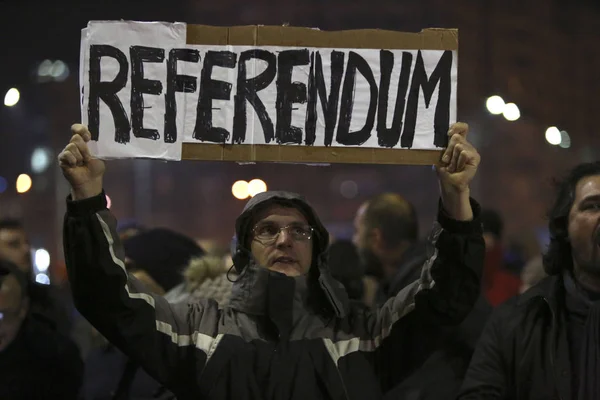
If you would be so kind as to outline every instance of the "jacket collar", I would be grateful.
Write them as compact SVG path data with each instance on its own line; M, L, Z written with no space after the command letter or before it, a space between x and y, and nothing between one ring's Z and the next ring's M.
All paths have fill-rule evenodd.
M554 312L558 310L560 296L564 293L564 286L563 277L560 275L553 275L543 279L537 284L518 297L517 304L521 306L528 303L535 298L543 297L548 303Z

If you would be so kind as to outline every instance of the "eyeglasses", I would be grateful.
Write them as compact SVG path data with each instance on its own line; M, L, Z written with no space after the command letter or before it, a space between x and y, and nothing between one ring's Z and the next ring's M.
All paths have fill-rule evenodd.
M314 229L308 225L298 224L292 224L281 227L274 223L259 223L252 230L254 239L264 244L270 244L277 240L278 237L282 230L285 230L291 237L294 241L307 241L311 239L313 235Z

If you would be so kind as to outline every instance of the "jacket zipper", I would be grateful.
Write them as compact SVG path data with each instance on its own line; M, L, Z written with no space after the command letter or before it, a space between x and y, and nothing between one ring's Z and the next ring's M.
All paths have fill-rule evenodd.
M559 387L560 377L557 376L554 355L554 351L553 351L556 346L556 337L555 330L553 330L552 339L552 348L549 353L551 366L552 366L552 371L555 379L556 385L556 390L559 400L563 400L562 396L561 396ZM556 315L549 302L546 297L542 297L549 309L552 315L552 320L553 328L557 327Z

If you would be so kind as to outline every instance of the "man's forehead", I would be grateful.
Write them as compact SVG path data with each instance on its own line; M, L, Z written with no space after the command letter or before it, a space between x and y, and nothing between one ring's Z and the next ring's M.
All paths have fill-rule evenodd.
M576 187L575 196L576 201L581 201L587 198L592 197L600 196L600 175L594 175L585 177L579 180Z
M302 212L298 209L293 207L287 207L280 205L275 204L267 207L259 212L256 216L256 222L267 221L273 221L284 220L288 222L298 222L307 223L306 219Z

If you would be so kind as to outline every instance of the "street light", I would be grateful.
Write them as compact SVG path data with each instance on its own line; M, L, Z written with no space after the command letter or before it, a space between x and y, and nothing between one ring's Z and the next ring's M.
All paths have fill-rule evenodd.
M557 127L553 126L547 129L545 133L545 138L548 143L552 145L559 145L561 142L561 133Z
M486 102L486 106L488 110L491 114L498 115L503 113L505 107L505 103L503 99L499 96L498 95L494 95L494 96L489 97Z
M18 176L16 183L16 188L18 193L24 193L30 190L32 185L32 180L30 176L26 174L22 174Z
M252 197L260 193L267 191L267 186L265 182L260 179L252 179L248 184L248 194Z
M507 103L504 107L503 111L502 113L506 120L511 121L515 121L519 119L520 117L520 111L518 107L515 103Z
M240 200L243 200L249 197L250 195L248 188L249 183L243 180L240 180L235 182L232 186L232 193L234 197Z
M12 88L7 91L7 92L4 98L4 105L8 107L11 107L17 104L20 98L20 94L18 90L16 88Z

